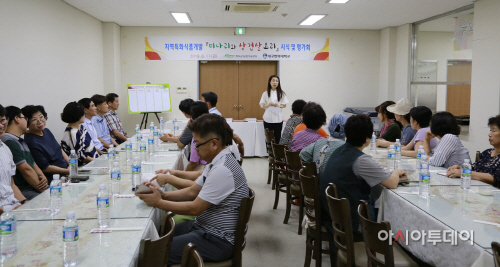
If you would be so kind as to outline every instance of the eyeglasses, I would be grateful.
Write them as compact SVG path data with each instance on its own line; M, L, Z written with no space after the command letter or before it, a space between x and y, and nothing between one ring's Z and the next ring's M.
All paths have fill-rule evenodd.
M24 117L17 117L19 118L23 118L28 122L29 122L27 117L23 116Z
M206 144L215 139L218 140L220 139L218 138L212 138L208 140L207 141L200 144L196 144L196 142L194 142L195 148L196 150L200 149L198 148Z
M45 122L46 120L47 119L43 116L39 118L35 118L28 122L33 123L37 121L40 122Z

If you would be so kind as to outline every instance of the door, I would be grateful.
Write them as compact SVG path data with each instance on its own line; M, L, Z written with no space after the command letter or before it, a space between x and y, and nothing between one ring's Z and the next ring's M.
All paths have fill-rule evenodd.
M466 115L470 115L470 107L471 85L447 85L447 99L446 110L456 116ZM471 74L472 62L469 60L453 60L448 62L447 79L448 82L471 82Z
M218 99L217 108L225 118L241 119L248 118L253 118L262 119L264 110L258 105L263 92L267 89L267 83L269 76L277 74L277 61L200 61L199 71L200 91L200 100L202 92L211 91L218 95Z

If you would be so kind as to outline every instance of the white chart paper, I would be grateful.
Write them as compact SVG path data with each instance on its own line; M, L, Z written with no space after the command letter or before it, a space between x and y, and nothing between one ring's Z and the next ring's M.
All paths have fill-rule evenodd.
M129 113L154 112L167 112L171 111L171 107L170 90L168 84L128 84Z

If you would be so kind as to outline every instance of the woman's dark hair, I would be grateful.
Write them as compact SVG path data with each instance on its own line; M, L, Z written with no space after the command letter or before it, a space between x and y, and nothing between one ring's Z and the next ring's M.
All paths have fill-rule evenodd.
M496 127L500 128L500 115L498 115L494 117L490 117L488 120L488 125L489 127L494 126L498 126Z
M85 109L89 109L92 101L90 98L83 98L78 101L78 104L83 105L81 106Z
M268 96L269 98L271 96L271 92L272 88L270 84L272 78L278 78L278 85L276 89L278 101L280 101L283 95L285 95L285 93L281 88L280 78L276 75L271 75L269 78L267 86L267 90Z
M66 123L73 123L79 121L84 114L84 107L76 102L69 102L64 108L62 113L61 114L61 120Z
M323 125L326 123L326 114L322 107L318 104L314 102L309 102L304 106L302 114L303 117L303 121L307 128L309 128L315 130L319 129Z
M385 116L386 116L388 120L393 119L395 119L394 113L391 112L387 110L387 107L391 105L396 104L394 101L386 101L384 102L375 108L375 110L377 113L381 113Z
M439 112L433 115L431 119L431 124L430 129L433 134L437 136L443 137L446 133L447 134L459 135L461 129L455 117L451 113L444 111L443 112Z
M96 94L94 95L89 99L91 99L93 103L94 101L95 106L97 106L105 102L107 102L107 98L105 96L97 94Z
M24 107L21 110L24 116L29 120L32 118L35 113L40 112L47 120L47 114L45 111L44 107L40 105L28 105Z
M292 105L292 111L294 114L298 114L298 115L302 114L304 107L307 103L303 100L301 99L297 99L299 100L295 100Z
M190 113L192 120L196 120L199 117L204 114L209 113L208 107L207 104L201 101L196 101L192 103L190 109Z
M193 99L189 98L182 100L179 104L179 110L180 110L185 113L189 115L191 115L191 111L190 110L191 106L194 101Z
M218 138L220 143L224 146L232 145L233 135L233 131L229 126L224 118L216 114L203 114L195 120L188 126L191 132L200 134L200 138L206 139L210 137L214 138Z
M411 119L410 113L408 113L403 116L406 121L409 122L410 122L410 117Z
M202 97L206 100L204 101L210 103L212 107L216 107L216 106L218 99L218 95L213 92L210 91L202 93Z
M418 123L421 128L425 128L428 127L432 116L432 112L428 107L424 106L416 106L418 107L413 107L410 111L410 115L412 119Z
M116 100L114 99L120 97L115 93L108 93L106 96L108 104L110 102L112 103Z
M363 114L353 115L353 116L349 117L344 127L346 138L346 142L353 146L358 147L362 146L366 142L366 138L371 138L373 131L373 124L368 116Z

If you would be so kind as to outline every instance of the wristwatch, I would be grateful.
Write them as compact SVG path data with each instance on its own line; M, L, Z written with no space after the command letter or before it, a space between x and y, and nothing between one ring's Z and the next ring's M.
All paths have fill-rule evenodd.
M21 201L20 200L20 204L24 204L27 200L28 199L25 199Z

